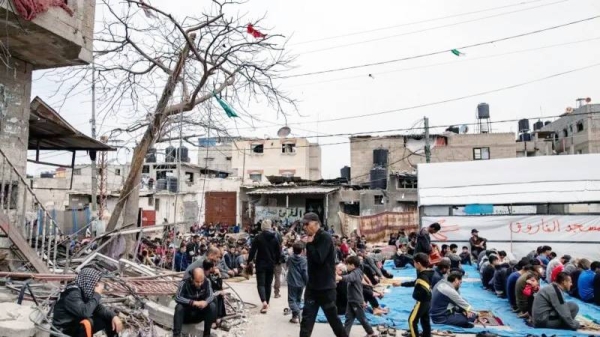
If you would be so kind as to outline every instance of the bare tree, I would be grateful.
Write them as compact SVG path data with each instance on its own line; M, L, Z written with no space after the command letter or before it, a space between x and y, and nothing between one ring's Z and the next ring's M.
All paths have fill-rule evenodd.
M217 109L213 95L218 95L240 107L251 100L268 103L279 114L286 115L285 108L295 108L294 101L278 89L275 81L279 73L288 69L292 59L284 52L285 40L282 35L257 33L249 35L250 27L260 27L264 17L256 20L250 20L244 15L231 15L239 6L239 2L228 0L213 0L206 12L181 19L142 0L101 0L98 10L103 11L105 17L95 36L95 68L98 110L106 118L117 116L138 122L120 131L135 133L145 129L134 150L130 171L106 229L110 231L115 229L126 204L123 224L130 224L136 220L141 171L145 155L150 147L160 138L164 138L169 129L169 125L179 120L179 114L185 114L185 120L193 125L206 126L205 112L210 108ZM54 72L60 77L79 78L66 92L71 93L77 87L88 83L92 67L87 66L74 70ZM222 134L228 132L216 115L210 126Z

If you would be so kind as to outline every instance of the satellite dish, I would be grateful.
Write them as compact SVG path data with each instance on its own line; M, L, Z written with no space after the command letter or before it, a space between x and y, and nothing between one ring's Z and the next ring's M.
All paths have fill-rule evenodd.
M590 103L591 102L591 98L589 97L588 97L585 99L586 103Z
M461 125L459 129L461 134L466 134L469 130L467 125Z
M569 113L573 112L573 108L571 107L567 107L566 110L567 113Z
M278 130L277 134L280 138L284 138L291 134L291 130L288 126L284 126Z

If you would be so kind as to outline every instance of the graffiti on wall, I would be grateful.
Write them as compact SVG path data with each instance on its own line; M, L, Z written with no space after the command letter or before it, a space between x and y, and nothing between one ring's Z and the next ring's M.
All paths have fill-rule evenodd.
M284 222L291 223L302 218L305 212L304 208L298 207L292 207L288 208L284 207L268 206L255 206L255 222L266 219L277 220Z

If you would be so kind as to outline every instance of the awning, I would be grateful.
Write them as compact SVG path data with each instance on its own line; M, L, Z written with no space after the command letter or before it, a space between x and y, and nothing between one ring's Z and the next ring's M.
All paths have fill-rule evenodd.
M308 186L304 187L287 187L267 188L263 188L257 189L247 192L248 195L272 195L277 194L281 195L300 194L327 194L335 191L339 189L339 187Z
M29 129L29 135L28 150L49 150L72 151L113 151L113 148L82 133L72 126L65 120L53 109L37 96L30 104Z

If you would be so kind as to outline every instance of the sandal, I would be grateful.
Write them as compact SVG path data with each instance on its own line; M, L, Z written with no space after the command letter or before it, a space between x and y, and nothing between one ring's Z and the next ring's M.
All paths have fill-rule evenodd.
M268 310L268 305L263 305L263 306L260 311L261 314L266 314Z
M388 328L388 331L387 332L389 336L395 337L396 335L396 329L394 328Z

